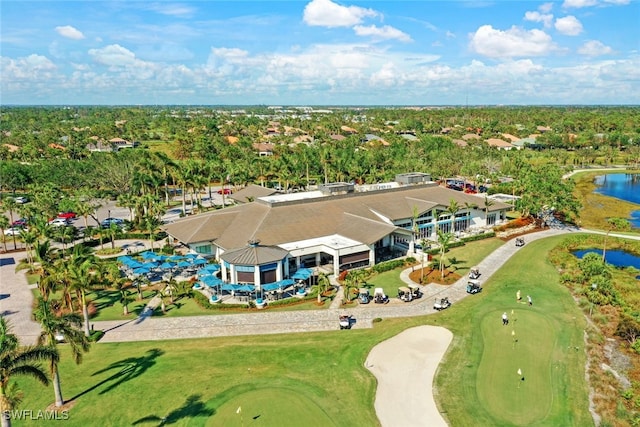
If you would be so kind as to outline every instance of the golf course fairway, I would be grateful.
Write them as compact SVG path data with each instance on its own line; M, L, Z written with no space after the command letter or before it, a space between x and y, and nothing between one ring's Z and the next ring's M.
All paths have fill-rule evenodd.
M477 384L478 398L480 402L496 419L519 425L530 425L534 422L542 420L548 414L552 404L553 390L551 378L552 368L552 351L556 341L557 332L554 324L545 317L533 311L526 305L520 310L508 311L509 322L506 326L502 324L501 311L489 312L481 321L481 332L484 343L484 349L478 369Z

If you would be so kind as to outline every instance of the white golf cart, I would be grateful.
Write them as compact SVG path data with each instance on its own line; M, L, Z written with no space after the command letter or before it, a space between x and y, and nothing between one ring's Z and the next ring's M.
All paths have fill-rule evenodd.
M405 302L409 302L413 300L413 295L411 290L407 287L399 287L398 290L398 298L403 301Z
M435 310L440 311L448 308L451 306L451 302L449 301L448 297L444 297L439 300L437 299L435 300L434 307Z
M384 292L383 288L375 288L374 294L373 297L374 303L379 304L385 304L389 302L389 299Z

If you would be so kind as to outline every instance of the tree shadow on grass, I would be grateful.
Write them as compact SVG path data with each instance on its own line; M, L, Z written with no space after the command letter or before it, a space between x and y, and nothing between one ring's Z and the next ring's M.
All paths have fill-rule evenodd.
M203 417L209 417L215 414L215 410L207 407L201 400L201 395L190 395L180 407L173 410L163 417L154 414L148 415L133 422L132 425L151 423L157 423L158 426L174 424L181 420L188 418Z
M99 291L94 294L95 298L92 302L97 310L113 306L120 300L120 296L117 292L111 291Z
M127 358L113 363L107 367L92 374L92 376L115 370L115 373L84 391L73 397L71 400L75 400L103 385L110 384L100 392L101 395L109 392L120 385L145 373L151 367L155 364L158 357L164 354L164 351L157 349L152 349L147 351L144 356Z

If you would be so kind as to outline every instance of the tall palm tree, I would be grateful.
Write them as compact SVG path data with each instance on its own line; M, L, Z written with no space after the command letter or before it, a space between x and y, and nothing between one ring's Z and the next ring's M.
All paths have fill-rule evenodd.
M317 286L318 296L318 304L321 304L322 300L322 294L327 290L330 285L330 282L328 277L327 274L323 273L319 273L318 278Z
M446 252L447 252L453 236L453 234L448 232L447 233L440 231L442 230L436 229L438 241L440 256L439 263L439 267L441 274L441 279L445 278L444 277L444 261Z
M0 233L2 233L2 242L4 247L4 251L7 252L7 250L5 230L9 228L10 226L10 222L8 218L6 216L2 215L1 217L0 215Z
M90 337L89 313L88 312L87 293L101 286L101 281L94 264L91 260L86 260L78 264L71 262L69 264L68 274L70 281L70 285L69 290L75 292L81 304L83 317L84 332L86 337Z
M9 197L3 201L4 209L6 209L9 213L10 218L10 222L13 223L14 221L14 213L17 207L17 203L16 202L13 198ZM16 238L15 234L12 235L14 248L15 250L17 247L16 242Z
M460 211L460 207L458 203L454 200L450 199L449 205L447 207L446 212L451 215L451 221L452 227L451 231L455 233L455 226L456 214Z
M49 302L39 296L34 311L34 317L41 325L42 331L38 339L38 345L43 346L47 346L51 349L57 352L58 341L61 337L70 347L72 355L76 364L81 363L83 353L88 351L90 347L89 341L82 331L78 329L82 323L82 317L75 313L69 313L58 315L53 311ZM59 369L59 359L50 360L50 367L54 389L55 401L55 406L60 407L65 403L63 397L60 380Z
M11 427L11 420L8 412L15 408L22 398L22 394L17 388L16 383L10 383L11 378L17 376L30 376L46 386L49 384L49 378L45 369L41 366L40 362L58 363L59 355L56 349L43 346L36 346L20 347L18 339L14 334L10 333L10 328L4 317L0 316L0 419L2 427Z

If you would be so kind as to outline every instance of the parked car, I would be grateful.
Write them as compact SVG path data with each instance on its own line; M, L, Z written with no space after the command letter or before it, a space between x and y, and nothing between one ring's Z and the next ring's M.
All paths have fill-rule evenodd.
M77 218L77 214L75 212L71 211L67 211L65 212L61 212L58 214L58 218L65 218L63 219L71 220Z
M229 195L232 194L232 190L228 188L224 188L217 191L218 195L219 194Z
M70 223L68 219L61 217L57 217L59 218L55 218L49 221L48 224L52 226L66 226L70 225Z
M4 234L8 236L18 236L26 229L22 227L12 227L5 230L4 229Z
M25 218L21 218L17 220L13 222L12 222L11 226L14 227L25 227L27 224L27 219Z
M101 222L101 227L104 228L108 228L113 224L114 224L120 227L124 226L124 220L123 220L119 218L107 218Z
M21 204L27 203L29 201L28 197L24 196L18 196L20 197L15 197L14 200L16 203Z

